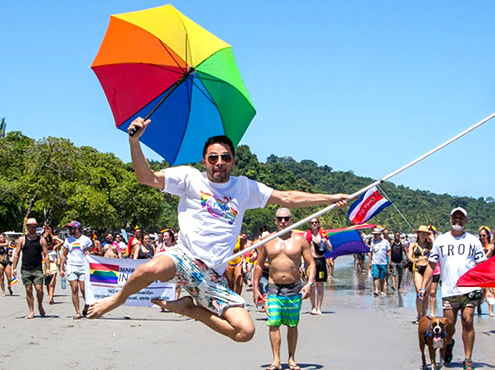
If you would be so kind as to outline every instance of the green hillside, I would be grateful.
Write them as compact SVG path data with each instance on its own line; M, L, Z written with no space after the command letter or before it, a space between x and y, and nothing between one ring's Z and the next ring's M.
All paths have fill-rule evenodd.
M137 183L131 164L126 164L112 154L99 152L90 147L76 147L67 139L51 137L36 141L18 132L9 132L4 138L0 138L0 231L22 230L22 220L26 217L36 217L39 222L47 221L56 227L61 227L67 222L73 219L81 220L84 226L101 231L114 231L122 228L131 229L137 225L153 233L164 227L177 227L177 199ZM280 190L301 190L311 192L341 192L352 193L371 183L372 179L359 177L350 172L333 171L329 166L321 166L310 160L296 161L289 157L270 156L265 163L261 163L248 147L244 145L237 148L237 164L233 174L247 176ZM495 204L491 198L487 200L434 194L427 191L415 191L386 182L382 187L389 197L415 228L420 224L433 224L443 231L448 229L448 214L454 206L463 206L470 214L469 229L476 231L481 224L495 225ZM256 236L261 225L266 224L273 229L274 205L264 209L246 211L242 230L252 237ZM369 222L377 223L394 230L410 231L407 225L391 206ZM346 216L347 209L336 209L322 216L322 224L329 229L349 225ZM294 220L300 220L320 208L293 209ZM166 162L153 162L149 164L156 170L169 166Z

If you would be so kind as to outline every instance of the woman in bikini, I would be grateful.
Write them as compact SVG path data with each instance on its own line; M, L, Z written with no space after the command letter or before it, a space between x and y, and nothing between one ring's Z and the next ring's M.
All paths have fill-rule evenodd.
M133 259L149 259L153 257L153 245L152 245L150 236L147 234L143 236L142 243L137 245L134 249Z
M413 264L413 275L416 292L418 294L423 282L423 276L428 264L428 259L432 245L429 227L422 225L416 230L417 240L409 247L408 258ZM417 296L416 300L417 316L416 324L418 323L420 318L425 315L428 307L428 301L426 298L422 303ZM429 292L431 283L425 288Z
M2 291L2 295L6 297L6 285L11 296L13 293L10 284L12 278L11 273L11 267L12 263L9 254L9 243L6 239L3 234L0 234L0 284ZM7 280L5 284L4 275Z
M49 304L54 304L54 295L58 271L59 269L59 252L64 242L54 234L51 225L45 225L43 236L47 243L48 253L48 257L50 261L49 267L49 271L45 279L45 283L47 291L49 298Z

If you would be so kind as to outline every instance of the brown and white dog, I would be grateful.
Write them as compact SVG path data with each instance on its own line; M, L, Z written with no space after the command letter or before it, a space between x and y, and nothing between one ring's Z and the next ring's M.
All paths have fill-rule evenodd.
M428 347L431 365L431 369L434 370L443 366L443 359L445 348L445 343L444 339L447 335L447 319L443 317L434 317L424 316L419 320L418 331L419 347L421 352L422 364L422 369L427 369L426 360L424 351L426 344ZM440 358L439 367L436 366L435 358L436 350L440 348Z

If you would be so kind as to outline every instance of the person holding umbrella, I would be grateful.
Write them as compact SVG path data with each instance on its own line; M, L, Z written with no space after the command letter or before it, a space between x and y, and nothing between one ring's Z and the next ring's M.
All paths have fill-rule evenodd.
M139 182L180 197L178 208L180 232L178 244L164 253L160 253L148 262L138 267L118 293L90 305L87 318L97 318L123 304L129 296L136 293L156 280L166 281L175 280L181 284L189 294L175 301L152 301L164 308L200 321L212 329L238 342L250 341L254 334L254 325L246 309L244 299L229 289L222 275L226 267L224 259L231 255L240 232L244 210L263 207L267 204L275 204L286 207L306 207L327 204L335 204L340 207L346 206L349 194L315 194L296 191L279 191L242 176L236 177L230 176L236 162L232 141L226 136L211 137L205 143L201 162L206 171L202 172L190 166L171 167L161 171L152 171L142 151L139 139L151 121L136 118L127 129L129 133L137 131L133 136L129 135L132 163Z

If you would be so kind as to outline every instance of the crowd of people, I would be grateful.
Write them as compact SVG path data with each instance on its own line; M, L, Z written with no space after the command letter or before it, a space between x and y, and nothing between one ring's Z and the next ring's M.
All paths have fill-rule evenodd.
M76 320L84 316L90 319L98 318L125 303L128 298L156 280L174 282L178 288L174 300L152 299L154 303L162 308L194 319L237 342L250 341L255 329L241 293L244 284L252 287L253 301L266 312L273 360L268 369L281 369L280 346L280 325L288 326L289 369L300 369L295 360L301 303L306 297L311 299L311 314L321 316L325 282L332 278L335 261L324 256L333 248L318 218L312 218L305 233L289 232L271 235L268 226L262 226L259 237L253 241L241 232L243 214L247 209L262 208L269 204L278 205L273 222L278 232L292 224L291 208L334 204L338 207L347 206L348 194L315 194L298 191L280 191L242 176L230 176L236 161L233 143L225 136L216 136L208 139L203 148L203 172L189 166L171 167L161 171L153 171L143 155L139 140L150 121L136 118L127 130L138 133L129 136L132 161L138 182L179 197L178 215L180 234L172 229L162 230L157 237L138 228L127 242L120 233L106 233L103 240L86 235L79 220L66 225L70 235L63 239L56 236L47 224L39 234L37 221L33 218L26 220L26 234L18 238L13 252L5 238L0 236L2 290L5 296L4 274L11 284L20 276L25 287L29 312L26 318L34 318L35 291L40 315L44 315L43 298L43 283L47 286L49 304L53 304L56 274L69 281ZM472 311L482 301L478 289L464 290L453 287L460 274L494 254L490 230L487 226L480 228L479 239L464 231L468 212L457 207L450 214L451 230L436 239L436 228L421 225L416 231L417 238L411 243L397 232L391 238L388 230L375 229L369 242L369 266L373 280L373 294L378 297L387 295L388 279L392 278L391 289L401 294L404 270L411 270L416 288L418 318L426 314L428 307L428 295L436 297L436 288L441 280L443 311L451 326L447 340L446 362L451 360L457 310L461 309L466 358L465 369L472 369L471 353L474 336L472 325ZM79 297L85 294L85 254L92 254L110 258L145 259L115 294L81 307ZM365 272L365 254L357 254L355 264L357 274ZM258 249L248 249L251 244L267 238ZM493 291L484 292L488 298L493 297ZM17 268L22 255L22 261L20 275ZM493 316L493 304L489 312Z

